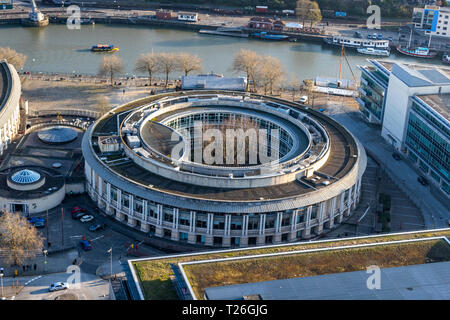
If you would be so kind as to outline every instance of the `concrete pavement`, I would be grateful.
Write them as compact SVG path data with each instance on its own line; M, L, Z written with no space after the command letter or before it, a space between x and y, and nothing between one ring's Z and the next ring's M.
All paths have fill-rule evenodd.
M327 110L328 115L346 127L351 133L357 137L364 146L369 154L381 164L381 168L390 176L393 181L401 190L407 194L409 198L415 205L421 209L424 219L426 229L448 227L448 221L450 218L450 210L441 203L430 191L429 187L424 187L417 181L418 173L404 161L396 161L392 156L393 148L381 138L380 129L365 123L360 118L357 110L349 108L343 104L337 104L329 103Z

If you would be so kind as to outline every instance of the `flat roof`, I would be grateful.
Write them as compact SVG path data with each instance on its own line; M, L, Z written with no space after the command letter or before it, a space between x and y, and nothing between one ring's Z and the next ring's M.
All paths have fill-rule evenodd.
M370 275L365 271L358 271L299 278L286 279L209 288L205 288L205 296L211 300L241 300L245 296L258 295L264 300L309 300L313 299L328 300L409 300L417 299L422 300L450 300L450 261L432 263L381 269L380 289L367 289L367 282Z
M421 95L415 96L424 102L426 104L432 108L438 113L444 117L448 122L450 118L450 93L449 93L439 95L437 94Z
M231 189L206 187L173 181L143 168L133 162L127 162L108 167L117 173L144 185L153 185L153 187L162 191L169 192L183 196L197 196L203 199L236 201L243 200L259 200L263 198L267 200L289 197L305 194L316 190L298 181L273 186L265 187L242 189ZM348 173L356 163L357 158L350 155L352 153L348 139L351 136L345 136L340 129L324 120L315 118L320 124L325 126L328 131L331 149L330 156L325 164L320 169L320 173L336 178L329 181L333 184ZM327 186L317 184L316 189L326 188Z
M283 104L299 109L310 116L326 129L330 139L330 155L325 164L320 168L319 173L332 177L328 186L320 184L316 185L315 189L297 180L289 183L266 187L239 189L214 188L173 181L164 177L151 172L130 161L107 167L112 171L145 186L152 185L152 189L166 193L171 193L175 195L215 201L237 201L274 200L299 196L341 183L343 178L352 170L359 160L358 157L354 157L361 148L361 158L365 159L365 154L362 146L357 144L352 135L337 122L319 112L309 109L302 108L297 104L284 100ZM92 137L96 139L96 135L102 134L107 130L117 130L116 114L101 121L94 129ZM274 206L270 204L274 211L288 209L292 204L287 201ZM125 185L123 181L111 174L110 178L117 182L117 186ZM128 191L137 194L143 191L133 187ZM102 163L94 169L103 171L101 166L108 166ZM278 99L263 97L269 101L278 101ZM89 157L87 151L84 157ZM204 210L211 210L208 206ZM125 117L124 112L120 117ZM201 93L209 93L207 90ZM107 170L103 172L108 175ZM246 210L251 210L250 206ZM285 208L279 206L287 206Z

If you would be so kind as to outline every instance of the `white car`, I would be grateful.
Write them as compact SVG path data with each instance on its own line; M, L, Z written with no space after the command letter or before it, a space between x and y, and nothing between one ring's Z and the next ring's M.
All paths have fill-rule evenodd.
M307 96L303 96L297 101L301 103L306 103L308 101L308 97Z
M81 217L80 220L83 223L92 221L95 218L91 215L85 215Z
M64 290L68 289L68 287L67 283L61 282L57 282L50 285L49 290L50 292Z

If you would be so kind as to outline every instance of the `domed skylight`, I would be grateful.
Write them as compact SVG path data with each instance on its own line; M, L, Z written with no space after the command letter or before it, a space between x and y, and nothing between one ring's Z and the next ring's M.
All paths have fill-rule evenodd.
M23 184L29 184L37 182L41 177L41 176L38 172L27 169L24 169L17 172L12 175L11 180L16 183Z

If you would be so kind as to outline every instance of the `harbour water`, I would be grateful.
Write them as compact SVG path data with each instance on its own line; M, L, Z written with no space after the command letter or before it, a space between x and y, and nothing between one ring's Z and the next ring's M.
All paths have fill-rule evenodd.
M89 74L97 74L99 63L104 54L90 52L91 46L100 43L114 44L120 48L119 52L115 53L123 59L125 66L125 76L135 75L134 66L136 60L141 53L154 52L187 52L198 55L202 59L205 72L213 72L231 75L231 67L234 54L241 48L253 50L262 55L271 55L281 60L289 80L294 73L299 80L320 76L337 77L339 72L340 48L329 47L324 44L311 42L276 42L199 34L195 32L176 29L162 29L143 26L117 25L82 25L80 30L70 30L64 25L51 25L45 28L29 28L18 26L0 26L0 47L10 47L29 56L24 70L35 72L47 72ZM357 65L364 64L366 59L375 57L363 56L349 49L347 55L354 74L359 77ZM399 56L393 52L389 59L399 61L403 61L441 64L439 58L431 61ZM352 75L344 60L343 77L352 80Z

